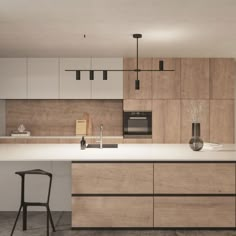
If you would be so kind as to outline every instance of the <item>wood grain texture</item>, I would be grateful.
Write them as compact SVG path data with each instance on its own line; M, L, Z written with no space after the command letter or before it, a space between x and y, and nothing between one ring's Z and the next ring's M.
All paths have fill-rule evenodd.
M154 226L157 227L235 227L235 197L154 197Z
M210 103L210 140L211 142L224 143L234 143L235 138L234 135L234 100L211 100Z
M213 58L215 59L210 59L210 97L213 99L233 99L235 98L234 94L236 75L236 63L234 59L230 58Z
M204 142L210 142L210 133L209 112L209 100L181 100L181 143L188 143L190 139L192 136L192 126L193 118L191 112L191 107L197 107L200 109L199 116L199 121L201 125L201 138L202 138Z
M153 100L153 115L152 113L153 118L152 119L153 129L152 133L153 143L180 143L180 100Z
M126 111L152 111L152 100L144 99L145 100L135 99L131 99L127 100L124 100L123 103L123 110Z
M185 58L187 59L181 59L181 98L186 99L209 99L209 59L193 58L195 59L189 58Z
M10 135L11 131L16 129L20 124L24 124L27 129L31 131L31 135L36 136L68 136L75 135L75 120L84 118L84 113L88 113L90 117L92 125L92 129L88 135L99 135L99 124L104 124L103 135L117 136L122 135L122 124L123 104L122 100L6 100L6 129L7 135Z
M124 99L152 99L152 72L139 72L138 76L140 81L140 90L135 90L135 81L137 78L137 73L135 72L124 72L123 79L124 77ZM152 69L152 58L139 58L139 69ZM123 68L126 69L136 69L136 58L125 58Z
M222 164L206 163L202 164L198 163L191 164L187 163L170 163L166 164L162 163L157 163L159 164L154 164L154 193L182 194L217 194L221 193L230 194L235 194L235 164Z
M75 196L72 200L72 227L153 227L153 197L83 197L79 198Z
M167 70L173 70L175 71L165 72L153 72L152 75L152 98L155 99L179 99L180 97L180 59L170 58L153 58L153 63L152 68L155 69L159 69L159 61L162 60L164 61L164 69Z
M117 194L121 193L125 194L130 193L153 193L153 164L147 164L119 163L111 164L107 163L103 164L102 163L98 164L88 163L90 164L82 163L77 164L73 163L72 166L72 193L95 193L110 193Z

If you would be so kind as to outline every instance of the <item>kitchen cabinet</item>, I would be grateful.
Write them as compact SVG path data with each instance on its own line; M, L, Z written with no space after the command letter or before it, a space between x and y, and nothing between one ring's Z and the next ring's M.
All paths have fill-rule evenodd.
M150 197L127 197L123 196L119 197L115 197L72 197L72 227L81 227L79 228L88 227L96 227L100 228L107 227L153 227L153 199Z
M153 130L152 135L153 143L179 143L180 141L180 100L153 100L153 104L152 119Z
M210 100L210 142L223 143L234 143L235 138L234 137L234 100Z
M236 63L234 59L230 58L213 58L215 59L210 59L210 90L210 95L211 99L234 99L235 95L235 91L236 71Z
M90 99L91 97L91 86L92 82L89 78L89 72L80 71L80 80L76 80L76 72L74 71L64 71L67 70L71 70L78 69L89 70L91 67L91 59L89 58L60 58L60 98L63 99Z
M94 79L91 84L91 98L94 99L123 99L123 72L121 71L108 71L107 74L107 80L103 80L103 71L95 71L94 74ZM97 70L103 70L105 69L110 70L122 70L123 68L123 58L92 58L92 69Z
M59 59L57 58L29 58L28 61L28 98L33 99L58 99L59 97Z
M133 72L124 72L124 99L152 99L152 72L139 72L138 77L140 81L140 89L138 90L135 89L135 81L137 78L137 73L132 71ZM152 58L139 58L139 69L152 69ZM124 69L129 69L133 70L137 68L136 62L136 58L124 58Z
M170 58L163 58L165 59L157 58L153 58L152 65L152 69L154 70L158 70L159 68L159 62L161 59L164 63L164 69L167 70L173 70L175 71L170 71L152 72L152 98L155 99L179 99L180 97L180 59Z
M221 163L223 164L211 163L163 163L154 164L154 193L177 194L218 194L222 193L227 194L235 194L235 165L233 164Z
M171 227L173 228L182 227L235 227L235 197L187 197L181 196L183 197L154 197L154 227Z
M148 100L132 99L127 99L129 100L124 100L123 103L123 110L126 111L152 111L152 100Z
M25 58L0 58L0 99L26 99L27 97L27 59Z
M209 70L209 59L193 58L195 59L187 58L185 59L181 59L181 98L186 99L209 99L209 79L210 75Z

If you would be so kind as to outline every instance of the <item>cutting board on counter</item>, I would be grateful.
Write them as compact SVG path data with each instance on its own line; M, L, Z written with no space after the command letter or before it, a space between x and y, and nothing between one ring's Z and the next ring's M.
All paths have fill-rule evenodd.
M84 113L82 119L80 119L76 120L76 135L91 135L92 129L92 123L90 117L88 113Z

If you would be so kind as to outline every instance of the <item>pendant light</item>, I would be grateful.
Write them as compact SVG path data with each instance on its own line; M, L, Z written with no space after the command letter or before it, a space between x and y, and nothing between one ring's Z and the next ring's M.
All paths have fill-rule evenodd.
M95 72L99 71L101 72L102 70L103 74L103 80L108 80L108 73L109 71L116 72L121 72L119 71L126 72L135 72L136 74L135 86L135 90L139 90L140 88L139 72L148 72L161 71L159 72L168 71L175 71L173 70L165 70L164 67L164 61L162 60L159 61L159 69L153 70L149 69L139 69L139 48L138 41L141 37L142 39L142 34L133 34L133 38L136 39L136 69L130 69L122 70L110 69L88 70L82 70L78 69L70 70L64 70L67 71L75 71L76 73L76 80L80 80L80 72L82 71L86 71L90 73L90 80L94 80L94 76ZM92 61L92 58L91 59Z

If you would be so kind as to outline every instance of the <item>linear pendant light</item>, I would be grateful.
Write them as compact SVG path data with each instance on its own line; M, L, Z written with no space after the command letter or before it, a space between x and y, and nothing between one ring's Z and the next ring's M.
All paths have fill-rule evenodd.
M136 69L128 69L124 70L112 69L108 69L90 70L77 69L69 70L64 70L67 71L75 71L76 73L76 80L80 80L80 72L82 71L86 71L90 73L90 80L94 80L94 72L99 72L97 71L103 72L103 80L107 80L108 78L108 72L122 72L136 72L135 89L135 90L139 90L140 88L139 72L148 72L161 71L159 72L168 71L175 71L173 70L165 70L164 67L164 61L162 60L159 61L159 68L158 70L154 70L148 69L150 70L144 69L139 69L139 55L138 51L139 49L138 45L138 41L141 37L142 39L142 34L133 34L133 38L136 39L137 43L136 52Z

